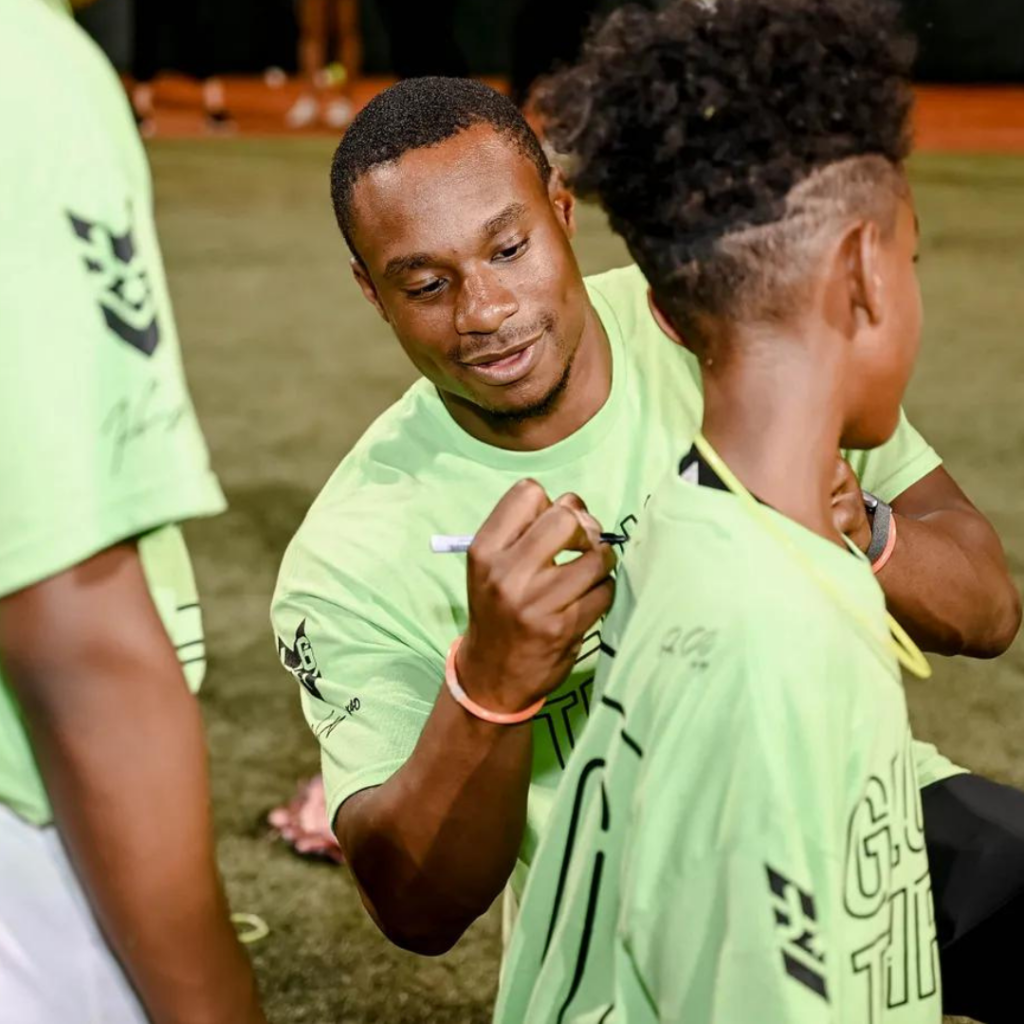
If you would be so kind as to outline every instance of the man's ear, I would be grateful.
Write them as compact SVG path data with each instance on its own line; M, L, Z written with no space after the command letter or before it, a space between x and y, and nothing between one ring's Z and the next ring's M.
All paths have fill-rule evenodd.
M567 236L571 240L576 236L576 220L575 216L576 200L565 181L563 174L558 168L553 168L549 179L548 186L549 197L557 217Z
M390 324L390 320L379 298L377 291L364 264L356 257L351 257L350 264L354 279L359 286L364 296L376 309L378 313L385 322Z
M662 310L652 289L648 287L648 305L655 320L662 332L675 343L683 347L688 348L686 341L673 325L668 317Z
M840 249L843 271L845 275L850 304L855 323L865 323L873 327L877 326L883 318L885 305L885 280L883 270L882 235L879 226L872 219L854 224L841 242Z

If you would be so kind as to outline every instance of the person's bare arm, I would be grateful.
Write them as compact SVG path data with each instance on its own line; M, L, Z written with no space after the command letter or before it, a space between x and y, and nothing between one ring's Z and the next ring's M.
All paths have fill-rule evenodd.
M993 527L971 502L944 468L938 467L892 501L897 527L897 541L892 557L877 575L892 613L923 649L945 655L965 655L982 658L997 657L1011 645L1021 625L1021 597L1010 575L1002 545ZM836 526L865 551L870 543L871 530L860 496L859 484L846 463L840 463L835 496Z
M524 834L532 758L531 725L495 726L477 719L459 706L439 679L442 689L411 758L387 783L349 798L336 816L335 829L367 907L380 929L399 946L426 955L445 953L498 896L511 875ZM468 580L470 624L456 664L461 684L475 701L494 712L518 712L555 690L570 673L585 635L612 603L614 554L581 519L582 502L566 498L553 506L539 486L526 480L506 496L478 534L469 557ZM555 566L554 556L565 549L584 552L572 564Z
M264 1024L251 967L234 933L215 862L204 737L198 704L189 692L173 648L151 600L135 545L122 543L57 576L0 600L0 647L5 675L21 704L58 827L108 941L126 969L154 1024Z
M336 834L357 881L366 908L383 933L397 946L428 957L446 953L500 894L512 872L524 833L532 751L531 726L500 727L474 720L448 695L446 687L441 693L410 761L381 786L361 792L344 803L336 819Z

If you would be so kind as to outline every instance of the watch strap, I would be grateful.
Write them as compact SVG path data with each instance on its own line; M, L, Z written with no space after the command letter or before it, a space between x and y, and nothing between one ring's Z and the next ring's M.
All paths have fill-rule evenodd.
M892 525L892 507L879 499L873 513L871 542L866 553L868 560L874 565L886 550Z

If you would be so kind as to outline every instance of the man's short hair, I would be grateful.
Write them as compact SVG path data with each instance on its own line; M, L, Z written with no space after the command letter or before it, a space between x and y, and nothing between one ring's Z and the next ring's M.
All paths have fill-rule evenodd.
M890 0L677 0L658 13L633 6L617 10L590 38L577 65L550 80L537 102L550 144L565 157L568 177L582 195L598 198L677 326L698 340L704 317L777 318L791 313L824 242L853 217L870 217L888 228L895 224L898 196L907 190L901 167L910 150L912 42L899 31L898 12Z
M436 146L477 125L489 125L534 164L546 186L551 172L550 164L536 135L513 102L484 84L468 79L429 76L404 80L380 93L355 118L336 149L331 170L331 193L337 222L352 252L356 254L352 239L352 192L358 180L374 167L396 161L409 151Z

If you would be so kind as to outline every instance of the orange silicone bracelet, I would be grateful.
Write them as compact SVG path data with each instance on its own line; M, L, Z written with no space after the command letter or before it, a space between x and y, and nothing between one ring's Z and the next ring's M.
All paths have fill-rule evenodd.
M533 705L521 712L509 714L489 711L472 700L462 687L458 680L456 666L456 655L463 639L460 635L453 642L447 655L445 673L445 681L452 696L462 707L475 717L492 724L503 725L511 725L520 724L530 720L541 710L545 702L544 697Z
M897 531L896 516L890 516L889 531L885 547L879 557L872 565L872 571L877 575L885 566L891 558L896 544Z

